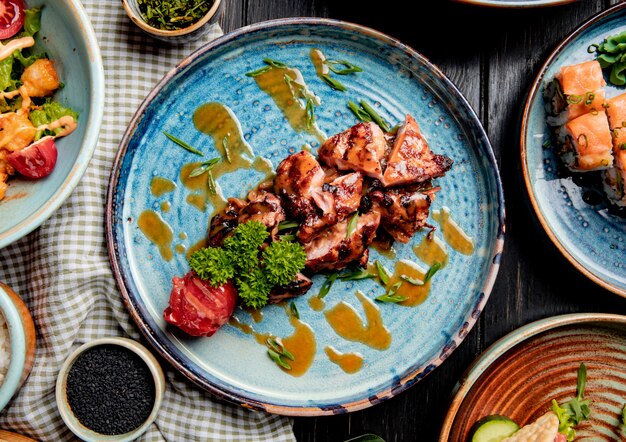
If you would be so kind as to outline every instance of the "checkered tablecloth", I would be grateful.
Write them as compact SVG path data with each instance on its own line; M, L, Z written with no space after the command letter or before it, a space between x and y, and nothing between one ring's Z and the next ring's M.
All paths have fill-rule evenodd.
M107 257L104 230L104 211L108 180L113 160L123 133L132 115L148 92L178 61L209 40L221 35L221 29L215 26L209 35L199 41L185 45L168 47L142 34L125 15L118 0L83 0L101 47L107 85L116 85L106 89L105 113L97 148L89 167L80 184L61 208L39 229L12 245L0 250L0 278L25 299L35 320L38 336L35 365L27 382L0 416L0 428L14 431L44 441L64 441L74 439L60 418L55 403L55 384L58 370L69 353L84 342L107 336L129 336L135 340L141 337L126 311L114 280ZM197 388L168 366L164 366L168 382L164 401L158 417L141 441L289 441L294 439L289 419L278 416L256 413L220 401Z

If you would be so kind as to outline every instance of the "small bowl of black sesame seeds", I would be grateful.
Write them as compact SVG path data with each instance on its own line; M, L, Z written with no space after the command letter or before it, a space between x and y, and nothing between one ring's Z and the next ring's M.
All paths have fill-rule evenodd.
M61 368L56 385L56 400L62 419L74 434L85 441L122 442L134 440L144 433L156 418L165 390L165 381L163 371L154 356L141 344L126 338L111 337L99 339L82 345L69 356Z

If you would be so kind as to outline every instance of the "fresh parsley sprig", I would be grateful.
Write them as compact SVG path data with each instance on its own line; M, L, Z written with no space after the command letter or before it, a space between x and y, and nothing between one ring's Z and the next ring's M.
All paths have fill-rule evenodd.
M583 421L589 419L591 413L590 408L591 403L589 399L584 399L584 392L586 385L587 372L585 364L581 363L578 370L577 382L576 397L560 406L556 400L552 400L552 407L553 411L557 416L559 420L559 432L567 437L567 441L573 441L576 434L575 427Z

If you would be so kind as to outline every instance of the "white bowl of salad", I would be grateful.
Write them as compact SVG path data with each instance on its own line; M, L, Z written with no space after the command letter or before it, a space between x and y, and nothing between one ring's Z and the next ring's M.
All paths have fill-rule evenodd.
M86 169L96 145L103 112L104 94L104 74L98 45L92 27L79 0L0 0L0 248L22 237L40 225L56 210L75 188Z

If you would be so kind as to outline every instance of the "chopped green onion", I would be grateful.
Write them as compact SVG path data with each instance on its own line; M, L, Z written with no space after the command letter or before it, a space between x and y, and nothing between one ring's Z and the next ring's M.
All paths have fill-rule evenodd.
M188 151L198 155L200 156L204 156L204 154L200 151L194 148L187 143L171 134L167 132L163 132L164 135L172 141L177 144L181 147Z
M620 146L620 150L626 150L626 143L622 143Z
M402 284L402 281L401 281L394 284L385 295L382 295L374 299L381 302L397 303L405 301L409 298L395 294Z
M279 236L280 240L285 241L293 241L296 239L296 235L294 234L285 234L287 235L283 235Z
M357 104L352 101L348 101L348 106L349 108L359 120L366 122L371 122L372 120L371 116L366 112Z
M264 66L260 68L253 71L247 72L245 75L249 77L255 77L263 74L267 72L273 68L270 66Z
M385 132L389 132L390 129L388 124L384 120L376 111L371 105L364 100L361 100L360 103L363 108L371 117L374 122Z
M292 221L287 220L280 222L278 225L278 231L285 230L298 227L299 223L295 221Z
M374 275L363 269L360 269L344 273L339 276L339 279L343 281L358 280L372 278L374 277Z
M440 262L434 262L427 272L424 278L424 284L425 284L441 269L442 265Z
M213 166L219 162L219 158L214 158L212 159L202 163L197 167L192 170L188 176L189 178L193 178L199 176L212 169Z
M308 97L306 100L306 124L308 129L312 128L315 122L315 106L313 102L312 98Z
M551 142L548 138L548 140L545 140L542 146L546 149L550 147L551 146Z
M328 75L327 74L323 74L324 75L321 75L322 80L323 80L333 89L341 91L346 91L347 89L342 83L337 80L334 79Z
M325 60L325 63L332 72L339 75L345 75L358 72L364 71L359 67L347 61L343 60ZM346 68L338 68L335 66L343 66Z
M347 225L346 238L347 239L349 239L352 234L357 226L359 215L357 210L350 218Z
M423 286L424 285L424 281L418 280L420 279L413 278L407 275L403 274L399 276L402 279L413 285L419 286Z
M265 341L268 347L280 355L285 357L293 361L296 360L292 353L287 350L279 339L269 338Z
M284 63L270 58L264 58L263 61L270 66L276 68L285 68L289 67Z
M268 349L268 354L271 359L278 365L283 368L287 370L291 370L291 366L286 362L280 354L275 351L271 349Z
M588 139L586 135L587 134L580 134L577 139L578 144L582 147L586 147L588 146ZM584 139L585 143L585 145L583 146L581 142L581 139Z
M587 92L585 96L585 105L587 105L587 106L592 104L594 99L595 99L595 93L591 92Z
M296 305L295 302L292 301L290 304L290 309L291 313L296 319L300 319L300 315Z
M387 285L389 281L390 275L389 273L381 263L380 263L377 259L375 263L378 273L379 277L381 281L385 287Z
M328 276L326 280L322 286L318 295L318 299L323 299L329 292L331 288L338 276L338 272L334 272Z
M229 137L229 134L222 138L222 146L224 150L225 155L228 162L229 163L231 163L231 159L229 149L227 145L227 141Z
M206 172L208 173L208 175L207 184L209 193L212 195L216 195L217 193L217 185L212 174L210 170Z
M577 95L571 94L573 95L568 95L566 100L568 104L572 105L573 104L578 104L582 102L583 101L583 97L579 95Z

